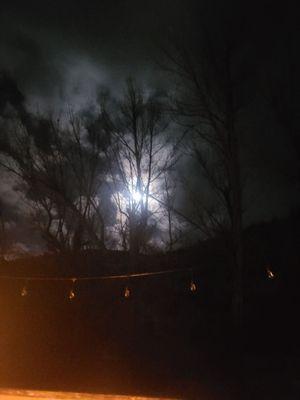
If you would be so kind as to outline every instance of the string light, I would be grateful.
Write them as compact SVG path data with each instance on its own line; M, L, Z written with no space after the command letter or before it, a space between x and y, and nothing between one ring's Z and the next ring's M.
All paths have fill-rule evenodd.
M28 282L34 281L35 282L71 282L71 286L68 292L67 297L69 301L73 301L77 295L76 288L76 284L80 281L93 281L116 280L127 280L131 278L141 278L153 276L167 275L175 273L187 273L189 270L192 275L189 288L191 292L197 292L197 286L193 278L193 269L188 270L186 269L180 269L176 268L176 269L137 273L126 274L112 275L108 275L87 277L72 277L74 278L66 277L52 277L34 276L24 277L18 276L0 275L0 280L7 280L26 281L20 293L22 297L28 296ZM126 286L123 293L124 298L128 298L132 296L131 288L128 286Z
M275 279L275 275L273 271L269 268L267 266L266 271L268 279L272 279L271 280Z
M28 290L26 284L25 284L22 289L21 292L21 296L23 297L27 296L28 292Z
M189 288L192 293L196 292L197 291L197 287L194 279L193 271L194 270L190 269L191 278L190 282L190 286Z
M124 297L127 298L129 298L131 294L131 293L130 289L126 286L124 293Z
M192 292L196 292L197 291L197 287L194 281L195 280L191 280L190 285L190 291Z
M0 280L12 280L21 281L25 282L20 292L21 297L26 297L28 294L28 282L34 281L47 282L71 282L71 287L68 293L67 297L69 301L73 301L77 295L76 290L76 283L80 281L93 281L116 280L127 280L131 278L140 278L154 276L167 275L175 273L187 273L189 270L191 275L189 286L189 291L193 293L197 292L198 288L195 280L193 274L196 268L186 269L180 269L176 268L176 269L138 273L111 275L94 276L90 277L89 276L72 278L68 277L53 277L33 276L29 277L19 276L0 275ZM268 279L272 280L276 278L276 274L275 274L268 265L265 269L266 273ZM127 299L132 296L131 289L129 286L126 286L123 292L123 296Z
M76 296L75 289L76 278L73 278L72 281L72 286L69 292L68 298L71 302Z

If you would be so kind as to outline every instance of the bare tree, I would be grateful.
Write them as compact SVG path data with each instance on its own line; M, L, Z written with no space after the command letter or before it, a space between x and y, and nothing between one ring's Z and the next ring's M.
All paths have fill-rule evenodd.
M176 176L170 171L164 173L161 191L162 194L160 202L162 214L162 225L163 225L162 229L166 234L163 238L163 242L165 247L168 252L171 252L182 243L185 234L186 228L187 217L176 208L176 200L178 192L178 176L174 177Z
M179 124L190 131L188 148L197 161L204 177L215 197L214 207L208 207L198 200L193 202L196 206L200 229L205 232L221 232L228 236L234 269L233 308L236 323L240 324L242 314L243 294L243 242L242 238L243 222L243 214L242 199L243 187L241 175L240 145L241 135L241 113L247 104L249 92L247 86L250 70L243 65L242 56L246 44L244 40L241 29L239 34L227 25L222 31L222 25L218 26L220 34L212 33L203 26L202 37L198 37L192 45L183 39L172 36L168 45L163 50L165 58L164 69L171 74L177 86L171 111Z
M99 147L88 142L82 120L70 112L68 121L63 124L50 118L28 116L26 124L22 123L18 118L13 121L9 121L2 128L2 157L1 164L18 178L22 185L22 189L26 192L27 204L31 207L36 222L49 248L56 251L79 250L89 247L103 248L105 239L104 234L104 221L99 203L99 191L104 178L104 156Z
M121 101L117 102L116 108L108 108L107 102L102 104L102 109L99 118L102 128L109 134L111 142L107 154L110 164L110 181L114 188L114 199L118 212L118 225L123 247L134 253L144 250L151 236L152 231L155 227L155 207L161 207L160 203L153 204L156 192L159 187L158 181L163 180L164 173L177 162L176 147L168 132L169 122L166 117L162 98L156 94L146 95L132 80L128 80L125 93Z

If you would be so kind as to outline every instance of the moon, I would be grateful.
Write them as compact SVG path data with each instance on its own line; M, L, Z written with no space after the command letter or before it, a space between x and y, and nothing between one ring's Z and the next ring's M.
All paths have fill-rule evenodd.
M130 193L130 194L132 198L132 200L136 203L138 203L143 200L144 196L140 191L135 191L135 190Z

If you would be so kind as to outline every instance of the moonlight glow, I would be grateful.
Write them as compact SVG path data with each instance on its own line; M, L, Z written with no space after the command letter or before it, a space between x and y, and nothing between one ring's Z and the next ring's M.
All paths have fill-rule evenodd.
M144 194L139 191L135 191L135 190L131 192L130 195L132 199L135 203L138 203L144 200L145 197Z

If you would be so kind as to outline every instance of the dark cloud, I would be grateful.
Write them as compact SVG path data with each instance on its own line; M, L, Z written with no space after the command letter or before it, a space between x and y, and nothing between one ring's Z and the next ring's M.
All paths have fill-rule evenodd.
M100 1L93 4L89 2L76 2L62 1L57 5L52 2L28 2L19 4L7 3L3 8L0 21L1 29L0 49L1 55L1 67L10 69L24 90L29 96L46 97L68 97L70 75L79 80L85 79L93 84L100 82L114 86L129 75L145 76L153 66L153 45L166 25L176 24L183 5L182 1L168 1L163 2L153 1ZM98 68L100 77L95 77Z
M175 0L153 1L123 0L90 2L61 0L57 5L51 1L3 2L0 17L0 67L10 69L28 96L38 98L39 102L46 99L51 103L57 103L58 99L65 101L74 94L69 81L74 78L73 86L84 93L83 87L75 81L86 81L88 86L94 86L98 84L106 84L119 91L121 81L129 75L133 75L154 83L159 79L159 73L154 60L158 58L156 45L163 42L166 32L171 31L181 35L185 30L190 32L189 40L197 39L200 31L199 26L205 25L223 40L219 22L220 18L228 18L227 26L229 30L233 21L239 20L240 34L252 35L257 46L261 42L274 40L274 35L279 35L284 26L284 19L287 12L281 12L273 5L269 9L269 2L250 2L242 5L235 1L191 1ZM255 56L259 55L257 47Z

